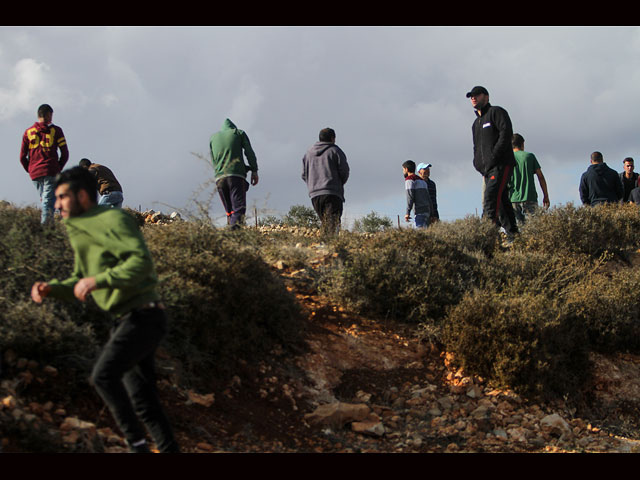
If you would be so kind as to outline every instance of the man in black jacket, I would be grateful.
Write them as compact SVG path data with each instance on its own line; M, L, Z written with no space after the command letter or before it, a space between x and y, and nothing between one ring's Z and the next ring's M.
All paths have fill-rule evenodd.
M489 102L489 94L485 87L475 86L466 96L476 111L476 118L472 127L474 150L473 166L484 176L483 216L491 219L495 224L504 228L508 241L513 240L514 235L518 233L514 212L510 200L507 186L516 163L511 144L511 139L513 134L512 123L506 110L498 106L492 106Z
M635 188L639 186L638 182L639 176L638 172L634 172L634 161L632 157L628 157L623 160L624 171L619 173L620 180L623 186L623 203L630 201L630 192Z
M583 204L592 206L603 203L615 203L620 201L623 197L624 193L622 184L616 171L611 168L604 162L602 153L596 151L591 154L591 164L587 171L582 175L579 186L580 197Z

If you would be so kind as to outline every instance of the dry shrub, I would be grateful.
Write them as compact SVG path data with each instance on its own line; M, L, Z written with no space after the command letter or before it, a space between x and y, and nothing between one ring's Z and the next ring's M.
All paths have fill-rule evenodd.
M41 227L40 222L40 210L32 207L20 208L4 203L0 207L0 351L11 349L21 356L51 363L59 362L65 357L76 357L91 358L95 353L95 337L104 332L105 316L91 301L86 304L46 301L41 305L35 304L30 297L31 287L35 281L53 278L67 278L73 267L73 254L68 243L64 228L58 221L49 227Z
M437 224L427 229L412 229L387 231L366 237L345 234L335 241L334 247L339 254L338 261L325 274L320 285L320 290L335 300L345 303L356 312L412 323L428 321L438 321L444 317L448 308L458 303L466 291L480 280L482 266L497 244L498 231L488 222L470 217L450 224Z
M634 268L626 268L610 273L599 272L589 276L585 281L568 286L565 297L566 308L581 318L587 330L591 349L604 353L616 353L621 352L640 353L640 321L638 309L640 302L640 272Z
M158 270L161 294L168 305L171 322L171 330L167 340L168 348L180 356L187 371L204 382L210 375L230 370L241 360L252 360L267 352L277 344L285 347L297 342L301 334L298 305L281 280L258 255L255 250L256 234L245 230L231 231L196 223L181 222L168 225L145 227L144 232Z
M467 295L448 315L443 336L448 350L454 352L456 360L462 367L475 374L483 376L498 385L508 387L527 395L553 396L577 393L588 377L589 367L588 352L589 346L584 325L580 318L543 295L527 294L514 296L483 291L476 291Z
M523 227L519 236L514 243L514 248L529 251L544 251L556 254L583 254L596 258L607 252L622 254L629 249L637 249L640 242L640 208L632 204L606 204L593 207L576 207L570 203L565 206L553 208L547 212L533 216Z

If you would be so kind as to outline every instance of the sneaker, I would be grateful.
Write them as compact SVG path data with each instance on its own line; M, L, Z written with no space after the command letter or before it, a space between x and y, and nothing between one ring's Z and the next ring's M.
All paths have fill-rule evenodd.
M133 444L129 444L130 453L152 453L145 439L144 441L137 442Z

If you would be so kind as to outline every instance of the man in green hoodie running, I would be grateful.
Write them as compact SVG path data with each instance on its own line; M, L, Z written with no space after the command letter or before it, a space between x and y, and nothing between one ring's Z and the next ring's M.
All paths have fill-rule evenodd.
M246 211L246 193L249 187L246 177L247 171L251 170L251 185L258 185L258 169L257 160L246 132L237 128L231 120L227 118L223 123L221 130L213 134L210 138L210 151L215 173L216 185L227 216L227 222L232 228L236 228L243 224ZM243 151L250 165L245 165L243 158Z
M75 257L75 265L71 276L65 280L38 281L32 286L31 297L37 303L42 303L46 297L85 301L90 294L99 308L111 313L114 320L111 336L97 360L91 376L91 382L107 405L123 433L132 452L141 453L150 451L145 439L144 424L161 452L178 452L179 449L157 394L154 357L157 347L167 330L167 318L157 290L158 281L152 258L134 218L124 210L97 205L97 181L89 171L79 166L64 171L57 176L55 183L55 208L60 210Z

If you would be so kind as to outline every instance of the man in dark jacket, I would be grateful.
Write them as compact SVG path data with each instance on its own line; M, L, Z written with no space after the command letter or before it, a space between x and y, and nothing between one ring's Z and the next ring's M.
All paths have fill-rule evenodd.
M489 102L489 94L485 87L477 86L466 94L475 110L476 118L472 126L474 155L473 164L477 171L484 176L483 216L489 218L497 225L503 227L510 242L518 231L514 212L509 197L507 185L510 179L516 162L511 145L511 140L513 133L511 120L506 110L498 106L492 106Z
M623 197L622 201L625 203L631 200L630 197L630 192L635 188L639 186L638 184L639 174L636 172L634 172L634 161L632 157L628 157L623 160L624 171L619 173L620 180L623 186Z
M53 220L55 199L54 188L55 176L62 170L69 158L69 152L65 138L61 128L52 123L53 113L52 107L46 103L39 107L37 112L38 118L34 124L24 132L21 145L20 156L20 161L23 167L30 177L40 196L42 206L41 221L44 225Z
M624 194L623 187L617 172L611 168L604 162L602 153L596 151L591 154L591 164L587 171L582 175L579 186L580 197L583 204L592 206L603 203L614 203L618 202L622 199Z
M334 234L339 230L343 210L344 196L344 185L348 179L350 170L345 153L335 143L336 134L332 128L323 128L319 134L319 141L313 144L305 154L302 161L303 165L302 179L307 184L308 190L314 209L320 218L324 232Z

